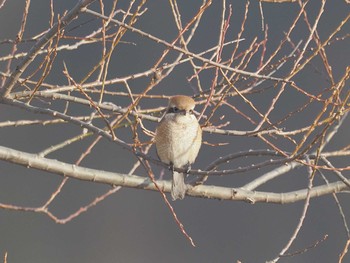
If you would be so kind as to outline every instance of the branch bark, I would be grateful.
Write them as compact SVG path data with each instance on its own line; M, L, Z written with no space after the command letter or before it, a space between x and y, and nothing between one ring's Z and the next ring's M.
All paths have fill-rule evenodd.
M73 178L80 180L112 185L148 190L157 191L156 187L149 178L140 176L117 173L87 168L70 164L55 160L41 157L36 154L32 154L0 146L0 159L5 161L35 169ZM340 180L326 185L315 186L311 190L305 189L283 193L279 193L255 191L251 191L240 188L233 188L210 185L198 185L188 190L187 194L188 196L223 200L244 201L252 203L260 202L265 203L274 203L279 204L292 203L306 199L309 191L310 197L313 198L332 193L344 192L350 188ZM171 181L157 180L156 183L164 192L170 192L171 186Z

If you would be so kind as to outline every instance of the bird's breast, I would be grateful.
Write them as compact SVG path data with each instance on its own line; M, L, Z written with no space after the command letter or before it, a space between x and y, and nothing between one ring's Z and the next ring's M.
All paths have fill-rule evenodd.
M199 150L201 143L201 134L200 127L197 120L194 116L183 116L187 119L181 118L165 118L161 123L157 129L156 134L156 144L157 152L161 160L166 163L172 163L176 167L182 167L188 164L194 162ZM192 118L187 118L189 117L194 117Z

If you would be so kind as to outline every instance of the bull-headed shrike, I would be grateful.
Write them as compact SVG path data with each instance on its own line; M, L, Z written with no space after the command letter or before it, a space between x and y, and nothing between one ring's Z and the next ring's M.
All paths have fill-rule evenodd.
M172 166L174 168L184 168L188 169L190 165L195 161L202 143L202 130L193 111L195 106L195 101L188 96L178 95L170 98L167 110L156 130L155 140L157 153L161 161ZM187 188L184 181L185 174L173 171L173 176L171 194L173 200L184 198Z

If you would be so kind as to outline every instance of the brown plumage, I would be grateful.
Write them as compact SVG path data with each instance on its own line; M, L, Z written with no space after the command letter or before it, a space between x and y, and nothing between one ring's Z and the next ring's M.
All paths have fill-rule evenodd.
M162 162L171 165L175 168L185 168L194 162L201 146L202 138L202 131L197 120L193 112L195 105L194 100L188 96L178 95L171 98L165 115L157 128L155 139L158 156ZM173 178L171 194L173 200L185 198L186 186L184 180L184 174L173 171Z

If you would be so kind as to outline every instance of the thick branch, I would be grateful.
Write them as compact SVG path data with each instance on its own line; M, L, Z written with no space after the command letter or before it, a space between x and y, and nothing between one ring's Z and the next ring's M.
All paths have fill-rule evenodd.
M149 178L133 175L121 174L81 167L51 159L41 157L37 155L11 149L6 147L0 146L0 159L12 163L44 171L81 180L113 185L157 191L156 187ZM308 189L301 190L284 193L278 193L251 191L238 188L233 188L214 186L200 185L188 190L187 195L197 197L225 200L247 201L253 203L257 202L276 203L280 204L297 202L306 198L308 193ZM310 197L316 197L332 193L341 192L350 189L342 182L338 181L330 184L315 187L310 190ZM157 180L157 185L165 192L170 192L171 186L170 181Z

